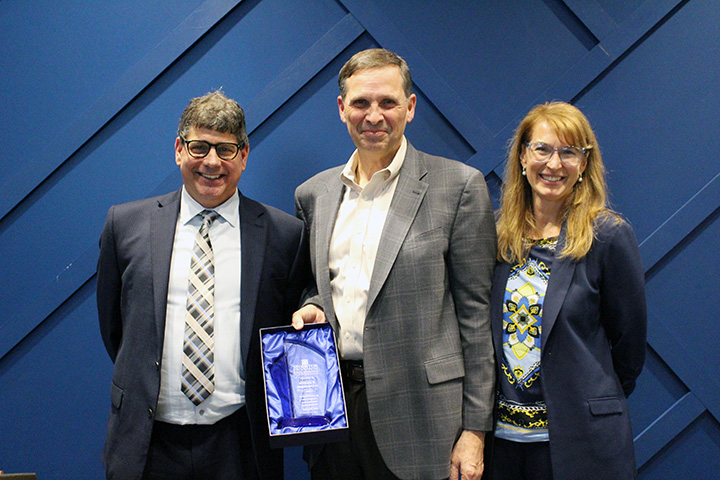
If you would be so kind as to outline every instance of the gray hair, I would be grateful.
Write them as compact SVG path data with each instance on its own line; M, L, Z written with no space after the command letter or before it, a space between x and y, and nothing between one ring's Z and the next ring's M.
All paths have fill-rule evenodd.
M204 128L223 133L229 133L235 135L242 150L249 142L246 127L244 111L238 103L224 95L221 89L208 93L201 97L193 98L185 109L180 119L178 130L178 136L185 139L191 127Z

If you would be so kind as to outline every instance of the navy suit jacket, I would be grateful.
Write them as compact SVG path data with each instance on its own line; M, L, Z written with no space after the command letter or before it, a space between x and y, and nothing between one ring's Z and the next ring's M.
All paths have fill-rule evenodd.
M107 438L102 458L109 478L128 479L141 478L149 448L160 387L160 378L170 266L181 190L169 194L110 207L101 237L97 279L97 301L101 334L106 348L114 364ZM290 324L292 314L298 306L301 293L309 278L309 260L304 226L299 220L290 215L240 195L241 253L241 342L243 366L246 373L246 409L249 416L255 458L262 478L283 478L282 450L269 449L258 330L265 327Z
M574 479L614 480L634 478L636 472L633 439L626 398L632 392L644 362L646 347L646 309L644 283L644 270L636 240L631 227L624 221L617 223L610 220L598 222L594 243L589 252L578 262L565 257L553 261L542 314L541 386L547 409L553 477L561 480ZM503 262L496 267L492 292L491 313L496 362L500 364L503 352L503 301L510 265ZM564 243L565 233L564 227L558 242L558 253ZM513 459L494 459L499 462Z

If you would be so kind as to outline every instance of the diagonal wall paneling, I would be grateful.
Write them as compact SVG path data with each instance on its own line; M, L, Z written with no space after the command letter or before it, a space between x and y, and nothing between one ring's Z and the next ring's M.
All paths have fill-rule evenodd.
M718 295L715 269L720 222L719 166L712 141L720 136L716 113L720 108L716 78L720 78L720 9L716 0L520 0L516 2L382 0L181 0L171 3L130 0L105 3L63 0L46 4L6 0L1 3L0 103L5 107L0 134L0 165L6 168L0 196L0 249L4 254L0 325L0 404L13 415L0 415L0 468L6 471L36 471L39 478L103 478L100 456L109 404L110 364L99 337L94 301L97 242L106 210L112 204L171 191L181 183L171 152L179 115L190 98L220 87L246 108L251 146L249 164L239 185L246 195L291 212L294 187L317 171L345 162L354 148L337 113L337 71L359 49L382 46L400 53L411 65L419 111L405 133L418 148L468 163L483 170L496 202L507 142L520 118L536 103L557 99L575 102L588 116L602 145L613 205L631 222L639 239L646 268L649 315L648 361L630 402L640 478L713 478L720 467L720 352L715 334L720 320L710 305ZM298 448L286 451L286 479L309 479Z

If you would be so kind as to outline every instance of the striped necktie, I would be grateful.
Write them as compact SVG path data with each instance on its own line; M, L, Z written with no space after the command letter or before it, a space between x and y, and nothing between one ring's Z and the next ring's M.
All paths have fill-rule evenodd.
M214 391L214 304L214 257L209 234L210 226L218 216L216 212L209 210L204 210L199 214L203 216L203 222L198 232L192 254L188 283L182 363L182 375L181 390L197 406Z

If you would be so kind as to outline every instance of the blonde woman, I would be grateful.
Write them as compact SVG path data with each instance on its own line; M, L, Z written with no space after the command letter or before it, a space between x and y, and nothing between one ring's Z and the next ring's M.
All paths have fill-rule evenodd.
M626 399L633 389L644 362L646 342L646 316L644 272L632 227L607 207L604 168L596 138L585 116L571 104L556 102L537 106L529 112L517 128L507 159L498 224L499 262L494 276L491 313L498 378L495 429L489 470L494 479L627 479L636 476L633 441Z

